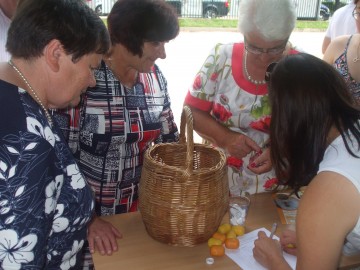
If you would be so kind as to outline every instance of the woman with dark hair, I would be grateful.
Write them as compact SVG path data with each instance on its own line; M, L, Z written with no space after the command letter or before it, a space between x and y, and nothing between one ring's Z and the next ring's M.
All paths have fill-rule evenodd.
M272 120L270 129L271 145L271 158L276 174L281 182L297 190L303 186L307 187L300 201L296 222L296 237L297 269L337 269L342 250L348 255L360 251L360 198L359 194L360 188L360 112L341 75L329 64L313 56L306 54L300 54L287 57L277 63L270 74L269 91L269 97L272 113ZM269 269L291 269L283 258L280 245L275 241L266 236L264 232L259 232L259 239L255 241L254 256L260 263ZM280 241L283 248L288 244L282 238Z
M91 220L94 207L92 191L81 173L60 129L56 124L49 110L78 105L81 94L90 86L96 85L93 70L99 66L103 55L110 48L110 41L107 30L100 18L83 1L73 0L27 0L20 3L10 25L6 47L11 56L10 61L0 63L0 220L0 269L80 269L83 246L87 235L87 226Z
M68 114L58 115L58 120L71 128L64 131L75 156L79 162L79 166L95 194L95 205L96 215L89 228L88 238L90 251L94 252L95 248L102 254L110 255L117 250L116 238L121 236L120 232L109 223L104 221L96 216L119 214L137 210L138 194L138 188L145 151L154 143L163 142L172 142L178 140L178 132L170 105L170 100L167 88L167 81L155 62L159 58L166 58L165 43L177 37L179 30L178 18L172 7L163 0L118 0L114 5L108 17L108 28L112 45L110 51L104 58L100 68L95 71L96 86L88 89L79 107Z

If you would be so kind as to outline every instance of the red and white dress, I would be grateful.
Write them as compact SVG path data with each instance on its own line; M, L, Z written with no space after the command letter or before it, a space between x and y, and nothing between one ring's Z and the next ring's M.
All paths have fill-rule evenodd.
M186 103L201 110L209 112L218 122L234 131L244 134L251 138L260 146L264 146L269 138L268 131L270 120L270 108L268 100L268 93L266 84L256 85L247 80L243 74L243 63L244 43L232 43L230 44L217 44L212 50L199 71L196 76L193 84L190 88L185 99ZM237 161L231 157L228 158L228 177L230 189L238 189L249 192L252 194L264 191L271 188L265 182L272 183L275 176L273 171L259 175L256 175L246 168L249 163L250 154L241 161ZM292 54L299 53L292 48L289 53Z

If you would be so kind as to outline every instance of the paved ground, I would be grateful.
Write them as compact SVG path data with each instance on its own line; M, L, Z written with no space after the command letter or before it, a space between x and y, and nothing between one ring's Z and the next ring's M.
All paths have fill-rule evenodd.
M217 43L236 42L243 39L242 35L236 31L202 31L186 30L180 32L178 37L166 45L167 58L164 60L156 60L158 64L168 80L168 88L172 102L172 106L177 124L179 124L183 101L188 88L197 72L211 49ZM321 58L322 56L321 49L324 32L293 32L290 38L291 42L305 51ZM199 141L199 137L195 136L195 141Z

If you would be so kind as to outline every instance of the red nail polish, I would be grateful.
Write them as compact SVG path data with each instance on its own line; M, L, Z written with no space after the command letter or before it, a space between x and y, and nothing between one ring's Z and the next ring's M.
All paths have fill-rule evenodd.
M250 165L252 168L256 167L256 164L255 163L251 163Z

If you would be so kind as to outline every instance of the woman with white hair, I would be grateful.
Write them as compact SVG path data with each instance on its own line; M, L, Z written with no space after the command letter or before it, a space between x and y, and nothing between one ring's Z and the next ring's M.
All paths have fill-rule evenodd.
M298 53L289 42L289 37L294 28L296 20L295 6L292 0L241 0L238 28L245 38L243 42L227 44L217 44L210 53L197 75L185 99L185 104L191 107L194 119L194 129L205 139L225 151L228 157L229 172L228 177L231 193L247 192L256 193L271 190L276 186L268 149L269 141L268 129L270 122L270 111L268 101L268 92L265 80L265 70L270 63L279 61L285 55Z

